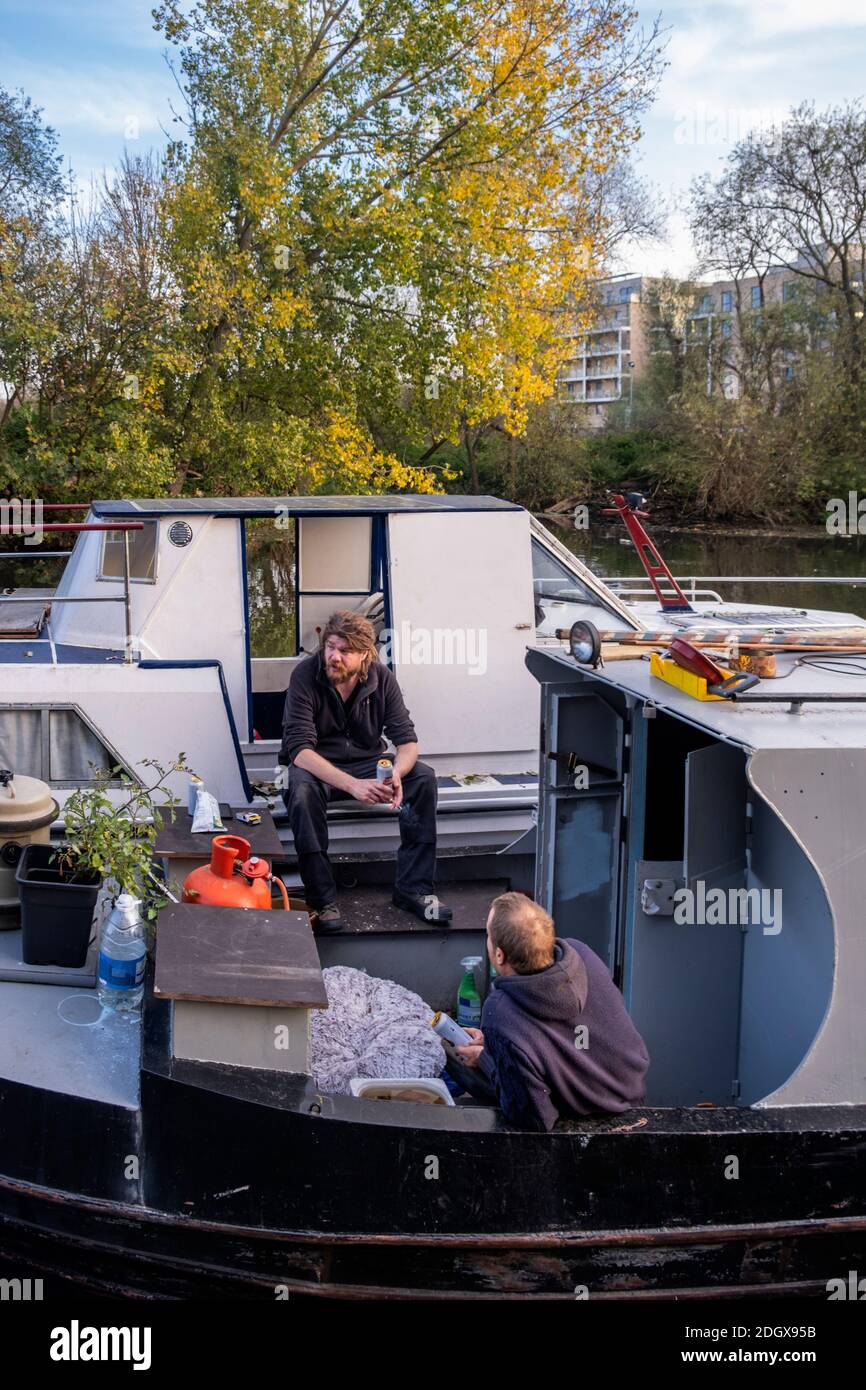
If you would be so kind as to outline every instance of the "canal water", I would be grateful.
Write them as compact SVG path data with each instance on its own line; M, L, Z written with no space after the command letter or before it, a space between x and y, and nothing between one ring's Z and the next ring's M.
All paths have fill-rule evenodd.
M866 619L866 583L858 586L842 582L842 577L866 577L866 536L831 536L822 532L810 537L775 534L758 535L723 532L688 532L651 527L651 536L670 570L680 582L693 576L797 576L796 584L751 583L747 584L710 580L698 587L713 589L726 601L778 605L797 608L819 608L852 613ZM555 524L548 529L602 578L629 576L646 581L645 573L631 541L624 540L622 528L592 528L578 532ZM839 583L814 583L815 577L840 577Z

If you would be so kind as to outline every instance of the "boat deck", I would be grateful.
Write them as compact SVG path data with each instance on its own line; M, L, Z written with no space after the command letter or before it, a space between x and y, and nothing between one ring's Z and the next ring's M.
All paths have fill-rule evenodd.
M755 750L763 748L858 748L866 746L866 653L851 657L828 652L816 654L778 653L776 678L764 678L742 697L720 700L698 700L651 674L648 656L634 657L594 669L579 666L558 642L537 648L528 658L532 669L538 660L551 660L577 678L591 671L592 677L712 732L718 737Z
M34 1087L129 1109L138 1109L141 1022L139 1014L123 1015L102 1008L94 990L45 984L0 981L0 1077Z

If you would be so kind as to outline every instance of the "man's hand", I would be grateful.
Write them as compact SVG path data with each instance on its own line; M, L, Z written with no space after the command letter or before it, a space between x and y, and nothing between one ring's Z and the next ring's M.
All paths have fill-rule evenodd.
M384 784L389 789L391 796L391 807L395 810L399 809L403 800L403 790L402 779L395 767L391 776Z
M392 799L392 783L380 783L375 779L369 779L353 778L349 789L353 798L363 803L372 804L390 803Z
M484 1037L481 1030L471 1027L464 1027L464 1031L473 1039L474 1043L455 1047L455 1051L464 1065L470 1068L476 1067L484 1047Z

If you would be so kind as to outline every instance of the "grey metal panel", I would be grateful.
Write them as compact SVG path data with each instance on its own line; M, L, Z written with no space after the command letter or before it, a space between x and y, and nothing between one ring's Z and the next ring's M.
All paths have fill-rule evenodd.
M866 1103L866 930L863 923L866 904L866 853L863 839L866 822L866 751L861 749L833 750L802 749L794 753L761 752L752 758L747 775L757 791L790 830L813 865L827 903L834 930L834 974L832 996L808 1054L793 1075L761 1103L772 1106ZM812 968L808 959L795 963L789 953L807 950L817 971L824 969L829 944L803 944L798 931L787 932L784 924L778 940L795 974ZM814 998L809 1000L810 1010L820 1006L820 973ZM829 923L823 919L823 932L829 935Z
M781 1086L804 1059L826 1013L833 987L835 949L832 917L823 886L810 861L785 825L763 800L754 801L751 863L746 886L772 893L779 889L780 899L768 901L781 906L781 931L775 932L776 923L751 925L744 939L744 951L739 1071L742 1102L751 1105Z
M372 976L390 979L420 995L434 1010L454 1010L458 988L463 972L460 965L461 958L468 955L478 955L487 960L485 931L410 932L404 936L392 933L378 935L363 933L316 937L316 944L322 969L339 964L365 970Z
M281 511L287 514L391 513L421 511L458 511L525 510L516 504L492 496L428 494L378 494L366 496L314 496L190 498L112 499L93 500L90 505L94 515L105 517L181 515L248 516L269 516Z
M686 757L684 871L687 883L692 888L697 879L711 880L732 872L743 873L745 867L747 786L745 776L745 756L742 750L723 744L715 744L689 753Z
M555 821L547 828L553 842L545 902L560 937L574 936L583 941L613 970L618 895L621 801L621 791L614 789L605 793L555 797Z
M678 861L640 861L636 862L630 1014L648 1047L651 1063L647 1078L647 1104L653 1106L690 1106L704 1101L729 1106L736 1067L742 934L736 926L679 924L673 916L648 916L641 908L641 889L644 879L676 879L682 886L683 864ZM723 880L712 886L726 886Z

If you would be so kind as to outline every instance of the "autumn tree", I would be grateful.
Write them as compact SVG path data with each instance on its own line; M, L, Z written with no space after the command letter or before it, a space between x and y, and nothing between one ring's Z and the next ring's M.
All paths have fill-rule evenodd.
M866 346L864 315L866 308L866 114L858 102L818 112L810 102L791 110L790 117L774 130L752 133L735 147L720 178L700 180L693 189L692 224L707 266L734 271L738 279L748 274L757 275L763 308L764 286L771 267L784 267L803 284L806 301L823 297L825 316L839 331L834 335L848 387L860 387Z
M528 405L551 392L560 351L552 316L598 269L582 181L617 159L637 134L636 116L658 68L654 37L634 33L634 12L616 0L317 0L203 0L190 12L170 0L155 11L156 23L179 52L178 78L187 96L184 131L168 153L173 185L165 204L166 232L181 305L181 333L152 360L152 372L167 388L166 433L177 464L171 490L214 478L237 487L435 487L431 472L408 469L381 445L397 432L418 440L455 439L494 417L519 431Z

